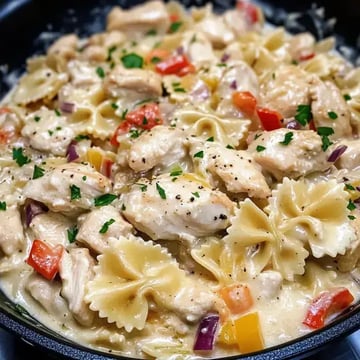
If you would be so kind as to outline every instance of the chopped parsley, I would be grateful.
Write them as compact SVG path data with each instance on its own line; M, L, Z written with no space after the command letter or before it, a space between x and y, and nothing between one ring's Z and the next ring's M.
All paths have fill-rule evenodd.
M255 140L261 136L263 134L261 133L257 133L256 135L255 133L254 140Z
M69 243L74 243L76 239L77 233L78 235L78 230L77 226L74 226L74 227L67 229L67 235Z
M147 125L148 123L148 121L146 117L144 116L142 123L143 125Z
M352 200L349 200L347 207L348 210L352 211L356 209L356 206Z
M345 184L345 188L348 190L355 191L355 189L352 185L348 184Z
M287 145L292 141L294 133L293 135L293 132L289 132L285 134L284 139L283 141L279 142L279 143L283 145Z
M126 209L126 208L125 204L122 204L121 209L123 211L127 210Z
M355 220L356 218L356 217L352 215L348 215L348 218L351 220Z
M89 139L89 136L87 135L80 134L75 137L75 141L80 142L78 141L87 140Z
M83 176L82 179L84 181L86 181L87 180L87 176Z
M70 194L71 192L70 197L71 201L74 200L80 199L81 197L81 193L80 188L73 184L71 185L70 186Z
M348 94L344 94L343 97L345 101L349 101L353 98Z
M111 107L115 110L119 109L118 108L118 105L115 103L111 103Z
M212 136L213 137L209 137L206 141L210 142L214 142L214 137Z
M0 210L2 211L6 211L7 205L5 201L0 201Z
M166 195L165 190L158 184L160 183L156 183L156 188L159 194L162 199L166 199Z
M306 126L310 121L312 118L312 114L310 105L298 105L297 110L297 114L296 112L295 118L302 126Z
M186 93L186 90L184 88L178 87L176 88L174 88L175 93L176 92L179 92Z
M96 68L96 72L97 74L100 78L104 78L105 76L105 72L103 68L99 66L99 67Z
M332 111L329 111L328 114L329 118L333 120L336 120L338 117L337 113Z
M57 109L55 107L54 111L56 115L57 116L61 116L61 112Z
M45 170L45 169L42 168L36 165L34 166L33 175L32 179L42 178L40 177L44 176Z
M182 26L183 22L179 21L175 21L177 22L173 22L170 26L169 31L170 33L174 33L178 31L181 26Z
M147 191L147 185L142 183L136 183L134 184L140 186L140 190L143 192Z
M156 29L151 29L145 34L148 36L153 36L157 35L157 33Z
M178 176L182 175L183 171L181 168L182 167L177 166L171 170L170 175L171 177Z
M199 198L200 196L199 192L194 192L192 193L195 197Z
M203 158L204 156L204 151L200 151L196 153L195 153L193 157L196 158Z
M108 205L114 201L117 197L117 195L111 194L104 194L94 199L94 203L96 207L100 207Z
M112 218L110 219L104 223L99 231L99 233L104 234L108 231L110 225L111 225L116 221Z
M332 128L328 127L318 127L317 130L318 135L322 136L321 137L322 143L322 150L325 151L327 150L329 146L333 144L328 137L329 136L333 134L334 134L334 130Z
M151 61L152 64L156 64L162 61L163 60L159 57L155 56L153 57L152 57L150 61Z
M141 100L139 101L134 104L134 107L136 107L140 105L142 105L146 103L152 102L156 102L157 100L157 98L147 98L143 100Z
M111 47L108 49L108 55L106 61L111 61L112 59L112 55L113 53L117 48L115 45Z
M125 119L128 112L128 109L126 109L122 112L121 117L121 119Z
M130 138L134 139L139 137L141 133L140 133L138 129L132 129L129 131L130 137Z
M54 132L52 130L48 130L49 135L52 136Z
M265 150L266 148L266 147L259 145L256 147L256 151L259 152L261 152Z
M142 57L135 53L129 53L131 54L127 54L121 57L121 60L125 68L142 68L143 66L143 62L144 62Z
M235 148L231 145L229 144L225 147L228 149L234 150Z
M225 67L228 65L225 63L218 63L217 66L220 67Z
M41 117L39 116L35 116L34 119L35 122L39 122L41 119Z
M29 158L23 154L23 148L13 148L12 151L12 159L15 160L19 167L21 167L31 161L30 158Z

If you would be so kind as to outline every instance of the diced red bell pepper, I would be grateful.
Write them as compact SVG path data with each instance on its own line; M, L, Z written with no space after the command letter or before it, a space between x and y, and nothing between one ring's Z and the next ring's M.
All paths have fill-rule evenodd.
M313 119L309 121L309 129L315 131L316 131L316 127Z
M315 53L311 52L313 53L309 53L301 55L300 55L299 59L300 61L304 61L312 59L315 55Z
M8 113L11 113L11 109L10 109L7 107L1 107L0 110L0 115Z
M173 74L174 75L183 76L195 71L195 67L191 64L187 56L182 54L183 55L175 55L168 58L167 59L156 64L155 71L162 75L169 75Z
M112 171L112 165L115 163L111 160L106 158L103 158L101 165L101 167L100 172L105 176L109 178L111 177Z
M7 144L9 143L11 138L14 136L14 132L7 131L0 129L0 144Z
M240 0L238 0L236 6L237 9L245 13L245 15L248 20L251 24L253 24L259 21L259 11L257 7L248 1Z
M59 269L59 263L61 259L64 249L63 245L57 245L56 247L52 247L48 245L44 242L40 240L34 240L30 252L27 262L32 267L40 274L48 280L52 280L56 275Z
M234 105L244 114L247 116L253 116L255 112L257 104L257 100L251 92L247 91L235 91L232 96L232 100Z
M282 127L282 122L280 121L284 118L283 117L279 112L266 108L258 107L257 110L257 114L262 124L264 130L265 130L269 131L278 129Z
M147 55L145 60L147 64L153 63L157 63L166 59L170 56L170 52L168 50L156 48L156 49L151 50Z
M331 290L323 292L316 298L312 302L309 307L305 319L302 323L313 329L319 329L323 327L326 319L329 315L333 313L341 310L346 308L353 302L354 298L348 289L340 287L341 288L335 288Z
M173 23L179 21L180 18L178 14L174 13L173 13L169 15L170 22Z
M125 121L121 123L115 131L110 141L111 145L115 146L119 145L117 138L119 135L127 133L133 127L142 128L140 129L148 130L152 129L154 126L163 124L163 121L158 104L154 103L148 103L128 113L125 118Z

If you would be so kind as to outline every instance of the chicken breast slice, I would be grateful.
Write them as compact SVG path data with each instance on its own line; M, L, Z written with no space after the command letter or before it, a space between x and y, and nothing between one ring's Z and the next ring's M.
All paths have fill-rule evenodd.
M92 311L84 300L86 285L94 276L94 271L95 261L91 256L88 249L81 248L70 249L69 253L64 252L59 265L59 273L62 280L62 285L61 294L68 302L70 311L71 311L75 319L83 326L91 326L92 322L93 322L95 313Z
M340 91L336 86L336 85L329 81L323 82L319 80L311 88L311 97L312 101L311 108L316 128L321 127L331 127L334 131L333 139L349 136L353 133L350 124L351 115L350 110Z
M54 110L50 110L43 106L41 109L26 117L25 126L21 129L21 134L25 137L29 139L30 146L37 150L47 152L59 156L65 156L69 145L75 135L73 130L68 126L66 117L56 114Z
M198 166L201 168L203 173L214 187L219 186L219 178L224 185L227 191L234 193L246 193L251 197L264 198L270 195L270 190L264 176L261 171L261 166L255 162L253 155L246 151L229 149L218 143L208 142L191 141L190 152L191 158L198 162ZM204 151L204 156L200 159L193 156L200 151Z
M311 130L292 130L293 138L287 146L280 143L284 141L286 134L290 132L288 129L283 128L273 131L265 131L250 144L248 150L253 156L256 162L262 166L262 168L274 176L278 181L284 177L295 178L309 174L316 171L325 171L332 165L327 161L329 154L329 149L325 153L322 148L322 141L319 135L315 132Z
M88 165L73 163L68 163L51 169L45 173L43 177L31 180L27 183L23 190L23 195L27 198L33 199L44 203L51 211L72 214L87 210L94 206L94 198L107 193L111 192L112 186L111 181Z
M334 149L341 146L345 146L347 147L345 151L337 161L336 160L336 165L338 168L352 170L360 166L360 139L342 139L342 140L335 144L333 148Z
M145 233L154 240L163 239L171 240L182 239L193 241L196 237L207 236L224 229L229 225L229 218L233 212L234 205L226 195L219 191L213 190L192 174L186 174L176 178L167 175L163 175L150 181L146 179L141 179L134 185L128 193L122 195L121 199L125 208L122 215L137 229Z
M24 246L25 241L23 227L22 225L20 212L17 207L9 207L5 211L1 211L0 222L0 248L3 254L10 256L16 252L21 250Z
M109 238L118 238L120 235L125 237L133 232L133 226L124 220L119 211L114 206L105 206L98 209L92 210L90 213L81 215L79 219L79 230L76 239L92 249L93 250L98 253L102 253L108 246ZM102 233L100 231L107 222L108 224L108 228L106 232Z
M260 102L261 106L278 111L285 118L295 117L298 105L309 105L311 100L310 91L310 86L314 79L307 73L294 65L281 65L273 74L269 74L262 82L260 88Z
M62 245L65 247L70 244L68 238L67 234L67 230L73 226L73 223L70 219L59 213L47 212L48 213L39 214L33 218L29 227L31 231L31 235L32 239L39 239L54 246L58 245Z
M156 1L150 1L140 5L135 6L128 10L124 10L119 7L114 7L107 17L107 31L117 30L125 32L130 38L137 38L142 36L150 30L155 30L159 34L165 34L170 25L169 15L168 14L164 2L155 0Z
M117 65L106 78L104 82L104 89L110 96L118 98L125 97L129 97L138 100L142 98L152 98L161 96L162 92L162 82L160 75L150 70L136 69L126 69L121 65Z
M142 135L131 144L128 155L128 161L130 168L137 172L147 171L156 166L168 167L182 160L186 155L186 153L183 142L183 135L184 131L173 127L168 127L159 125L152 128L150 132Z

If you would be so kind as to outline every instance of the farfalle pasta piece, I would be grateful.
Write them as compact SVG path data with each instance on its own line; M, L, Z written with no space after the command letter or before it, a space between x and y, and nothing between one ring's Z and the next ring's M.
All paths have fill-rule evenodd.
M289 239L285 237L278 231L277 227L264 212L253 203L250 199L247 199L239 204L240 208L235 210L235 215L231 220L231 226L227 229L228 235L223 238L225 242L234 252L245 252L245 261L247 270L251 274L255 275L268 268L272 268L280 272L285 279L293 281L295 275L300 275L304 273L305 265L305 260L309 253L304 248L302 242L296 239Z
M346 250L356 238L355 230L350 223L348 216L351 212L347 209L349 198L349 194L344 189L343 184L338 184L335 180L323 181L316 183L307 183L303 180L295 181L285 178L282 184L273 192L272 196L269 200L269 206L267 210L270 214L270 218L277 226L278 230L282 233L289 239L295 239L305 244L307 243L314 257L319 258L327 255L334 257L338 254L344 254Z
M157 304L168 309L169 304L173 301L185 282L185 274L179 267L177 263L166 250L159 245L154 245L152 241L146 242L140 238L132 237L128 238L120 237L119 241L114 242L98 258L99 263L95 268L95 278L88 283L88 289L85 300L90 303L90 310L99 311L100 318L107 318L109 323L115 322L118 328L123 328L130 333L134 328L140 330L144 328L148 314L150 296Z
M23 76L20 80L19 84L14 93L12 99L14 103L24 105L44 99L51 99L55 97L61 87L68 81L68 77L66 73L57 73L49 68L39 68L39 69L29 74Z

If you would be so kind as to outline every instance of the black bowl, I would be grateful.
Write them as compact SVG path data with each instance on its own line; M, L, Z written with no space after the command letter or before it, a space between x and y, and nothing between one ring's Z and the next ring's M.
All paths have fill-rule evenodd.
M74 32L84 36L94 32L102 31L105 27L105 15L114 4L125 6L134 5L143 1L111 0L64 0L55 2L46 0L0 1L0 37L3 41L3 46L0 52L0 98L5 95L14 82L25 69L25 59L32 55L43 53L53 40L63 33ZM321 16L314 6L307 0L292 2L286 0L256 1L264 6L266 19L276 25L283 25L293 32L309 30L319 39L335 33L338 43L338 50L354 63L359 61L360 46L359 35L360 8L355 0L343 0L340 7L331 1L317 1L318 5L325 7L325 18ZM127 357L113 356L77 344L47 328L29 315L20 307L15 305L0 291L0 326L29 342L61 357L76 359L128 359ZM297 339L248 356L234 356L226 359L258 360L289 359L300 359L318 351L322 347L360 328L360 303L348 309L327 326ZM286 22L288 12L303 12L296 27ZM213 1L216 10L220 11L234 5L234 1L222 0ZM207 2L202 0L183 0L184 5L201 5ZM334 28L333 22L325 19L337 15L337 23ZM47 37L40 34L47 31Z

